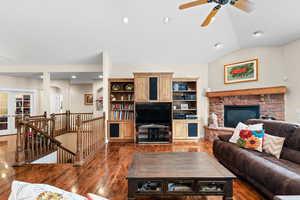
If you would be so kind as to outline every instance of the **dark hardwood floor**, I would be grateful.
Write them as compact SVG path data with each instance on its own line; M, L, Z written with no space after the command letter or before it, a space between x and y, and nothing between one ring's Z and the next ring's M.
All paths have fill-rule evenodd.
M87 193L94 193L108 198L111 200L122 200L127 199L127 183L126 178L128 166L131 162L133 154L137 152L207 152L212 155L210 142L202 141L198 143L185 143L165 145L152 145L122 144L118 143L114 144L108 144L97 153L95 158L85 166L80 168L75 168L71 165L56 165L50 164L40 165L33 165L17 168L13 168L9 167L6 169L3 163L0 166L0 172L2 173L0 176L0 200L6 200L10 192L11 181L16 180L34 183L41 183L48 184L83 195ZM252 187L240 180L234 181L234 200L258 200L263 199ZM197 197L175 198L174 197L169 199L188 200L202 200L206 199L211 200L218 200L222 198L218 197Z

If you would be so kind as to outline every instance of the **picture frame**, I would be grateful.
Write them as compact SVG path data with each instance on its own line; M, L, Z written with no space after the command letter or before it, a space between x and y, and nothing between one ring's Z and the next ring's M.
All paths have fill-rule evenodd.
M93 105L93 94L84 94L84 105Z
M224 84L228 84L245 82L258 81L258 70L259 64L258 59L251 59L253 60L249 60L235 63L224 65Z

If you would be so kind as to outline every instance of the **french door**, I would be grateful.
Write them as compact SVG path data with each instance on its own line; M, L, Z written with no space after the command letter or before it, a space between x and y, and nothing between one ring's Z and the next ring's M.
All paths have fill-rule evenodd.
M23 119L28 116L32 115L33 105L33 93L26 92L8 91L0 91L0 135L15 134L16 132L16 118Z
M0 134L8 134L9 129L10 127L9 110L9 94L5 92L0 92Z

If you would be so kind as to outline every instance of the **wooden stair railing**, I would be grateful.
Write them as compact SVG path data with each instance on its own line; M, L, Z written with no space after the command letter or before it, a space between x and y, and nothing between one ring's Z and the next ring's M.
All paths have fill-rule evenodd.
M104 143L105 137L105 118L101 117L93 118L93 113L72 113L68 111L65 113L51 114L49 119L46 115L32 117L25 120L17 119L17 139L16 162L16 166L20 166L27 163L30 163L51 153L57 151L57 163L74 163L75 166L81 166L91 158ZM76 133L77 140L76 149L76 154L62 145L62 143L54 138L60 135L74 132Z
M25 121L26 120L17 120L17 142L16 161L16 165L20 166L27 163L31 163L33 161L43 157L53 152L58 151L57 163L73 163L75 160L75 153L69 150L62 146L61 142L60 142L53 137L54 128L54 124L53 119L44 118L46 119L29 120Z
M104 115L103 113L103 117L99 117L86 120L81 120L81 118L79 114L77 117L76 123L77 129L76 127L77 133L77 150L76 155L75 166L81 166L85 163L89 161L95 154L104 143L105 137L105 120Z
M93 113L72 113L69 111L64 112L66 113L57 113L49 115L52 116L50 117L54 120L55 126L54 124L55 129L54 133L54 137L62 135L67 133L76 132L77 130L76 122L77 118L78 114L79 115L81 120L85 120L92 119L93 117Z

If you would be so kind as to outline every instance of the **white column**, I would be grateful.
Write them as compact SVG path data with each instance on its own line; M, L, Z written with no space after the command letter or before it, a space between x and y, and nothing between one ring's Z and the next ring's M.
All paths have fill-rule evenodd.
M50 102L51 104L50 97L50 83L51 85L50 80L51 82L50 77L50 72L44 72L43 75L43 102L42 100L43 105L42 107L43 111L46 111L48 115L51 114L50 111Z
M96 80L94 81L93 82L93 96L94 100L92 101L94 101L93 106L93 112L96 117L102 116L103 114L103 107L101 110L97 110L97 106L96 99L101 98L99 97L103 97L103 81L101 80Z
M105 123L107 124L108 116L108 112L109 104L108 106L109 100L109 92L108 79L110 74L110 70L112 66L112 63L109 55L107 52L103 52L102 54L103 68L103 112L105 112L105 117L106 121ZM108 132L107 130L107 126L105 126L106 127L106 131L105 139L107 143L108 141L107 136Z

